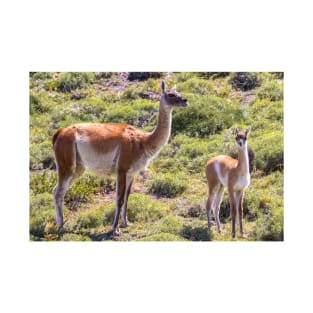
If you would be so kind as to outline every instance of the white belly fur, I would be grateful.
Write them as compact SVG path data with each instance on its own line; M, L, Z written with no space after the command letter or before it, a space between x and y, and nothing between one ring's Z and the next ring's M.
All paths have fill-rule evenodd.
M98 153L83 136L77 136L76 141L78 153L83 164L85 168L98 173L104 173L111 172L115 170L119 155L120 148L118 147L104 154Z

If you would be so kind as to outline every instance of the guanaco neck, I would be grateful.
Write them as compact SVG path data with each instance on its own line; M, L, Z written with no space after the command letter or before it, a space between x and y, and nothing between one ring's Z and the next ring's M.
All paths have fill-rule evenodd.
M249 165L248 148L246 144L246 147L243 149L238 149L238 162L237 169L240 174L249 174Z
M172 113L172 108L168 107L167 107L161 103L160 104L157 124L154 130L148 135L146 143L146 151L149 156L152 156L160 151L161 148L167 143L170 136L171 131Z

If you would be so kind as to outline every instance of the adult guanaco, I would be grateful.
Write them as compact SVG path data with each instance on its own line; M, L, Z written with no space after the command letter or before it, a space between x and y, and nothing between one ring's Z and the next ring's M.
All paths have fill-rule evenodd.
M220 206L223 199L224 188L227 187L229 194L231 219L232 223L232 237L236 237L236 215L238 211L240 232L243 236L243 225L242 221L243 215L243 201L245 189L249 186L250 182L248 147L247 139L251 129L251 126L245 131L240 131L235 128L235 137L238 150L238 160L226 155L220 155L209 160L206 166L206 175L209 191L206 207L208 226L210 229L210 214L213 210L218 232L221 232L221 226L219 218Z
M119 226L118 227L120 213L122 210L122 226L127 227L127 203L134 177L136 173L145 169L151 160L157 156L161 149L168 141L171 132L172 110L176 107L186 107L188 103L186 98L176 91L176 88L167 90L163 80L161 86L162 92L160 99L159 110L157 124L155 128L152 132L145 132L130 125L126 124L104 123L106 124L94 123L82 123L59 129L53 137L53 146L58 176L57 184L53 190L56 212L56 220L58 228L62 228L63 224L63 212L62 207L65 194L73 180L81 176L86 169L99 174L105 174L111 172L116 173L116 204L115 215L113 223L113 236L120 235Z

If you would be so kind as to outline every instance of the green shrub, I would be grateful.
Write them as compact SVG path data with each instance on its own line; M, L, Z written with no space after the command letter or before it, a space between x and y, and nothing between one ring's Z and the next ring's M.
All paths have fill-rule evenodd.
M132 81L137 80L141 81L143 80L147 80L149 78L153 78L157 79L162 77L163 75L163 73L159 72L130 72L129 71L128 80Z
M199 95L204 95L208 94L213 91L214 87L213 83L210 81L204 79L196 78L198 77L193 77L184 82L181 82L177 84L177 90L185 94L189 93L193 93Z
M39 113L41 113L40 114L49 112L52 108L53 106L53 102L51 98L45 93L43 92L39 93L35 93L31 92L29 96L29 110L30 114Z
M54 201L52 193L45 192L40 194L31 196L30 199L30 210L31 214L35 214L39 211L46 211L53 210L54 208Z
M270 101L278 101L283 100L283 84L281 84L276 81L267 81L262 84L262 85L258 90L256 94L258 99L267 99Z
M195 77L198 74L191 72L178 72L180 73L176 73L176 75L175 75L178 82L184 82L190 79Z
M209 79L210 78L214 79L219 78L223 78L227 77L230 73L231 72L199 72L199 74L198 74L200 77Z
M64 121L66 122L64 126L68 126L72 123L71 119L77 120L77 122L99 122L103 117L105 111L109 105L104 101L98 98L85 98L77 101L68 103L63 106L63 110L57 107L52 113L53 118L53 122L60 128L60 121Z
M232 102L232 103L225 99L213 96L199 96L189 95L188 100L191 105L183 109L174 111L173 116L172 131L174 135L181 133L185 134L191 137L198 137L203 138L214 134L222 130L231 126L236 123L240 123L243 119L243 109L237 104Z
M54 158L51 141L50 140L48 141L44 141L38 144L39 143L34 143L30 145L30 162L29 166L31 170L51 169L55 168L55 163Z
M281 131L270 131L259 136L259 137L251 139L251 145L253 145L253 149L255 152L256 169L259 170L259 169L263 171L267 174L273 171L278 170L283 170L284 166L284 157L283 134Z
M48 233L56 233L57 230L55 224L55 212L53 198L51 194L44 193L39 195L33 196L30 197L30 235L37 237L42 237Z
M52 193L52 190L55 186L57 182L57 176L55 172L49 170L45 170L41 172L38 172L30 173L30 191L34 194L39 194L47 192L48 193Z
M182 237L174 234L168 233L158 233L160 234L156 234L144 237L139 239L139 241L185 241L187 240Z
M113 180L109 178L105 180L98 177L94 175L88 174L84 174L70 186L65 196L65 202L72 202L72 204L76 204L81 203L90 202L94 193L105 191L108 187L113 188ZM56 172L45 170L38 173L30 173L30 189L33 194L38 194L46 192L51 193L53 189L57 183L57 176Z
M208 241L212 240L210 232L207 226L207 224L201 221L194 220L194 221L184 225L180 233L181 236L188 240L195 241Z
M70 92L75 89L80 88L81 88L87 84L87 83L91 83L94 79L95 78L95 74L90 72L68 72L66 73L62 73L59 78L59 84L57 88L58 91L65 92Z
M61 237L61 241L92 241L90 237L83 235L71 233L66 233Z
M234 89L238 89L244 91L250 90L252 89L260 86L260 82L256 74L251 72L238 72L233 74L229 81L229 82L232 86Z
M87 230L101 226L103 223L103 215L104 217L103 209L101 206L100 208L88 209L77 212L77 213L74 219L69 220L66 226L67 229L76 231L78 230L82 231Z
M159 196L168 197L168 198L175 197L180 194L181 194L186 190L188 185L187 183L187 179L185 176L181 175L175 175L168 173L166 174L160 174L155 176L151 181L148 186L149 192L150 192Z
M129 196L127 214L129 222L134 223L146 223L156 221L166 215L167 207L163 203L157 200L152 199L149 195L138 194L134 193ZM112 203L104 208L104 225L111 225L113 222L115 211L115 203Z
M95 72L95 75L96 79L106 79L111 78L114 74L114 72Z
M157 232L166 233L170 233L177 234L182 228L184 224L184 222L183 218L179 216L175 216L171 214L170 215L163 217L155 227L155 230L156 228Z
M51 72L30 72L30 76L32 80L42 80L51 79L53 75L53 73Z
M276 209L271 211L267 214L262 215L257 221L257 222L253 230L253 234L256 238L257 240L270 241L283 241L284 239L283 222L283 208L278 208Z

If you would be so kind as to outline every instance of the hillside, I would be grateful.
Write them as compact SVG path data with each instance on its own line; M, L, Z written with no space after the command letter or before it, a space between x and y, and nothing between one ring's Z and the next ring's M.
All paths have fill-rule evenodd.
M120 241L225 241L231 240L228 196L226 191L221 209L222 234L218 234L214 225L209 233L207 226L205 207L207 188L204 168L208 159L218 154L228 154L235 157L237 152L233 132L234 127L245 129L251 124L252 128L249 138L249 144L254 156L251 166L251 183L246 192L244 203L244 227L246 235L237 237L237 241L283 241L283 186L284 174L283 73L230 73L226 72L180 73L55 73L33 72L30 76L30 163L30 240L95 241L109 240ZM65 218L64 232L58 233L56 229L52 189L57 183L51 138L58 128L81 122L103 122L128 123L149 132L155 127L160 95L160 81L165 78L168 87L175 86L189 100L189 107L174 110L171 136L168 144L144 174L136 176L129 199L128 218L132 224L122 231L122 236L113 238L111 232L115 206L115 177L99 177L87 173L71 186L65 198L64 214Z

